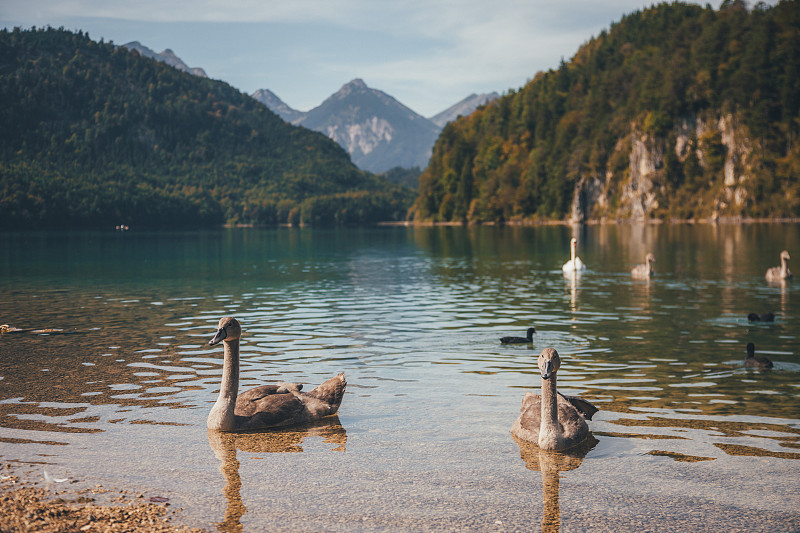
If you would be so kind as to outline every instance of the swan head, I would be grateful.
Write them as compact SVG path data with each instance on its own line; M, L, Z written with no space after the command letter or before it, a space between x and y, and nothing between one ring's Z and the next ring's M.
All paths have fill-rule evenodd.
M646 263L652 263L656 262L654 255L655 254L649 253L646 256Z
M787 262L790 258L789 252L787 250L783 250L780 255L781 260L786 260Z
M576 247L577 241L577 239L573 237L572 239L571 237L570 246L572 247Z
M238 321L232 317L225 317L219 320L217 333L215 335L209 342L209 346L213 346L222 341L227 342L240 339L241 335L241 327Z
M547 380L556 373L560 367L560 358L558 352L552 348L545 348L540 354L538 358L538 366L541 372L541 378Z

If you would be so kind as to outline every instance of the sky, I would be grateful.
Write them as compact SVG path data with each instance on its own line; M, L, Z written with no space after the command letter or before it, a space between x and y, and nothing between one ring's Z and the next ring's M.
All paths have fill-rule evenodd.
M539 71L557 68L562 58L568 62L580 46L626 14L651 6L653 1L629 0L368 0L0 0L0 28L60 27L88 32L91 38L121 45L135 40L159 53L168 47L190 67L202 67L211 78L222 80L248 94L266 87L294 109L309 111L354 78L362 78L369 87L382 90L423 116L431 117L473 93L504 92L521 87ZM718 9L719 0L710 4Z

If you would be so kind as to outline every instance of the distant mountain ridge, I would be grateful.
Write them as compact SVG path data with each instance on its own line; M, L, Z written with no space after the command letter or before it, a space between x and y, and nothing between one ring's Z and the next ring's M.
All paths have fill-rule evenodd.
M351 156L354 163L360 168L374 172L383 172L398 167L406 168L425 167L430 157L432 148L443 126L460 115L467 115L480 106L499 97L497 93L477 95L473 94L430 119L423 117L383 91L368 87L362 79L357 78L348 83L317 107L305 113L291 108L269 89L260 89L251 95L286 121L323 133L341 145Z
M251 95L251 97L262 103L275 113L285 121L291 123L303 117L305 113L292 108L285 103L276 95L268 89L260 89Z
M347 151L355 165L361 169L377 173L383 173L395 168L412 169L425 169L432 154L433 146L445 125L461 116L468 116L481 106L498 99L500 95L496 92L480 94L474 93L430 118L423 117L383 91L368 87L362 79L356 78L348 83L317 107L307 112L296 110L284 102L271 90L262 88L249 95L263 104L286 122L320 132L335 141ZM136 41L132 41L121 47L138 52L142 56L160 61L177 69L204 78L208 77L203 68L191 68L169 48L158 53Z
M195 67L190 67L182 60L169 48L158 53L136 41L133 41L121 46L127 49L136 51L144 57L155 59L171 66L179 70L204 78L209 78L203 68Z
M317 107L307 112L296 110L288 105L269 89L259 89L249 96L264 104L286 122L320 132L334 140L349 153L353 162L361 169L381 173L399 167L404 169L425 168L431 156L433 145L444 126L460 116L467 116L479 107L497 99L499 93L473 94L430 118L421 116L388 94L368 87L362 79L357 78L346 84ZM142 56L160 61L177 69L204 78L208 77L203 68L191 68L170 49L158 53L136 41L132 41L121 47L138 52Z
M472 94L454 105L430 118L431 121L442 129L448 122L452 122L460 116L468 116L479 107L495 100L501 96L496 92L491 93L477 94Z

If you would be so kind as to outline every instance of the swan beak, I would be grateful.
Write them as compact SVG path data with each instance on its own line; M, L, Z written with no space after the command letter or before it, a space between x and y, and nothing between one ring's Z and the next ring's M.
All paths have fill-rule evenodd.
M552 362L550 361L545 361L542 366L541 373L541 377L546 380L550 378L552 374Z
M217 344L225 339L227 335L224 329L225 328L220 328L217 332L215 336L210 340L208 344L209 346L213 346Z

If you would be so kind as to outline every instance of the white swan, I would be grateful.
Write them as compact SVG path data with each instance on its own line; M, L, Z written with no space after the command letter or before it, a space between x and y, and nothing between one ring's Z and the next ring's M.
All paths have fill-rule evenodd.
M573 237L570 242L571 255L571 259L565 263L562 267L562 271L565 273L572 273L581 272L585 270L585 265L580 258L576 256L576 251L577 239Z
M651 253L647 253L645 259L645 263L636 265L631 271L632 277L636 279L649 279L654 273L653 267L652 265L655 261L655 256Z
M538 364L542 379L542 396L527 392L523 400L520 415L514 423L511 430L512 435L522 440L536 444L542 449L551 450L561 450L570 448L582 442L590 434L585 419L589 420L598 409L589 402L577 397L567 397L557 393L556 375L560 365L560 357L554 348L545 348L538 357Z
M239 371L239 343L241 335L241 326L235 318L225 317L219 321L217 333L208 344L212 346L222 342L224 346L224 357L222 379L219 395L208 416L207 427L212 430L227 431L260 429L305 424L337 412L347 385L343 373L331 378L307 393L300 392L302 384L281 382L274 385L262 385L238 395Z
M781 265L778 267L769 268L766 272L766 280L769 282L782 282L780 281L791 279L792 275L788 266L788 262L790 258L789 252L787 250L783 250L780 255Z

